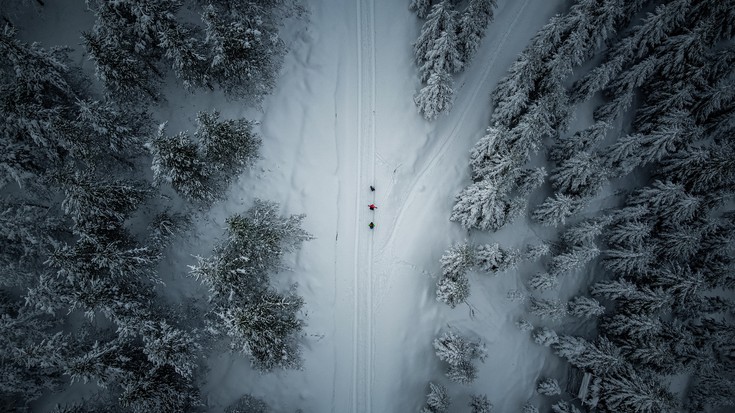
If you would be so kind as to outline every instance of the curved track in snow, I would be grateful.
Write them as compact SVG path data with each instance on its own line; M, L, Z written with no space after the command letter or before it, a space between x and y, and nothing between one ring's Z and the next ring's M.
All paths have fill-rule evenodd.
M451 132L446 134L444 138L436 145L428 160L415 176L409 185L408 194L400 201L400 205L397 212L394 217L390 226L391 230L384 245L380 248L380 253L392 249L395 235L399 230L402 220L404 214L418 192L422 179L435 167L449 145L452 144L459 135L458 130L463 124L468 113L479 104L478 99L479 92L487 89L480 86L486 84L490 74L495 64L496 59L522 15L531 1L532 0L524 0L516 12L514 17L509 24L500 39L487 62L481 78L480 84L475 88L471 95L461 107L462 111L460 116L451 128Z
M367 205L373 201L369 186L374 184L375 172L375 33L374 24L374 0L356 0L357 40L357 124L356 137L357 141L355 158L357 163L355 194L355 217L354 272L353 344L352 393L352 412L372 412L372 358L373 348L372 337L373 319L372 296L373 234L367 227L368 222L372 221Z

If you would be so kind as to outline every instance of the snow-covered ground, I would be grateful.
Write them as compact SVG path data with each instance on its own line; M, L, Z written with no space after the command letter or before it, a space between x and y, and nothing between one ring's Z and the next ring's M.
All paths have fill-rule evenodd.
M207 254L223 231L225 217L245 210L254 196L282 203L284 213L306 213L304 227L316 237L292 258L293 270L281 276L297 283L307 303L303 371L282 371L261 376L242 357L225 353L212 355L204 393L213 411L220 411L246 391L267 401L276 411L333 412L415 412L423 404L428 380L448 383L430 344L439 331L450 325L465 334L476 334L488 343L489 355L472 386L450 386L454 411L465 411L469 393L486 393L497 412L516 411L532 396L536 379L557 370L557 361L513 325L523 312L523 303L507 298L510 290L526 291L516 272L493 277L475 275L470 301L476 312L472 319L466 306L451 310L433 298L439 257L450 244L468 238L468 234L449 220L454 194L469 182L467 170L468 151L484 132L490 114L489 94L533 34L564 5L562 0L499 0L495 18L474 61L456 81L455 103L451 113L430 124L417 114L412 98L419 85L411 51L421 23L408 9L408 1L382 0L322 0L309 2L309 21L287 26L285 35L290 47L278 85L259 113L216 95L171 95L157 117L170 121L170 132L190 127L196 111L218 109L227 117L261 118L262 160L236 184L229 199L218 205L197 224L196 238L185 242L170 261L183 274L193 254ZM52 29L64 27L64 12L52 5L39 39L46 45L79 43L75 34L90 27L74 27L73 36L57 37ZM525 223L518 223L493 236L505 246L520 247L538 239ZM374 201L379 209L371 212L367 206ZM88 14L77 21L92 24Z

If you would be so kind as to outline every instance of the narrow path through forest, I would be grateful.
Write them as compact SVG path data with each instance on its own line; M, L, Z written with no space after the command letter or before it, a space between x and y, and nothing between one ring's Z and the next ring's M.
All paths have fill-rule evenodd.
M373 236L367 225L373 220L371 215L376 213L367 209L367 205L373 201L373 195L368 188L374 184L375 170L375 80L374 7L373 0L356 0L357 38L358 49L357 64L358 73L357 92L357 128L356 132L357 146L356 210L355 221L356 229L354 263L355 296L353 330L353 412L371 412L372 360L372 325L373 319L372 292Z

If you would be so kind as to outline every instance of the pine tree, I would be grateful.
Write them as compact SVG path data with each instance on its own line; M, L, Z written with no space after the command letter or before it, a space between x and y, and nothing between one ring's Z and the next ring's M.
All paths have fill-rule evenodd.
M563 139L558 137L554 145L549 152L549 159L559 164L571 159L579 153L587 153L587 157L591 155L592 151L605 137L606 132L610 127L609 123L600 121L595 123L586 129L577 132L571 136ZM600 159L593 159L598 163Z
M642 314L622 314L618 313L609 318L604 320L601 327L606 334L623 339L631 339L641 341L646 341L661 333L663 327L660 318Z
M466 301L470 294L469 279L464 275L450 277L446 276L441 277L437 283L437 290L436 292L437 300L443 302L452 308Z
M604 393L600 396L607 408L619 411L630 411L638 413L650 413L675 410L678 406L675 396L668 391L663 385L652 378L642 377L633 372L629 372L624 375L616 375L604 379L603 384Z
M569 402L565 401L560 401L551 406L554 413L581 413L581 411L575 406Z
M630 367L622 354L621 349L616 346L605 337L601 335L595 343L585 342L585 348L583 352L573 357L570 362L581 368L586 368L598 375L605 375L626 370Z
M430 391L427 395L426 406L422 409L422 413L447 413L450 405L451 401L447 393L447 389L440 384L436 385L430 382L429 385Z
M535 290L544 291L554 289L558 287L559 283L558 277L547 272L541 272L534 275L529 281L529 287Z
M529 403L529 404L524 405L522 409L522 413L539 413L539 411L538 407L535 406Z
M585 245L594 244L595 239L600 236L610 223L610 219L606 217L595 218L582 221L566 229L561 236L562 241L571 246L578 245Z
M640 155L641 142L638 136L636 134L623 136L607 149L604 158L604 162L605 166L610 172L611 177L621 177L630 173L638 166L642 163L642 158Z
M644 245L649 238L652 231L651 224L645 221L634 220L630 221L625 221L614 226L610 230L607 234L607 240L609 244L621 247L630 248Z
M470 398L469 406L471 407L471 413L491 413L493 407L491 403L490 403L485 395L480 395L472 394Z
M624 275L643 275L647 274L654 260L655 256L651 248L644 246L636 246L630 249L617 248L611 249L605 251L605 258L603 261L604 266L609 270Z
M590 291L593 296L602 297L614 300L624 297L629 297L635 295L638 291L638 290L635 284L622 278L611 281L603 281L595 283L591 288Z
M458 46L460 50L462 61L466 64L470 61L476 53L489 23L493 20L493 10L497 5L495 0L471 0L461 15L458 25Z
M559 339L557 334L555 331L545 328L542 328L534 330L533 335L534 342L545 347L549 347L557 343Z
M534 245L528 245L527 249L524 255L524 258L530 261L536 261L540 259L545 256L549 255L551 252L551 248L549 244L545 243Z
M426 18L431 8L431 0L411 0L409 7L410 10L415 12L419 18L424 19Z
M160 125L157 136L147 145L152 155L152 167L154 175L154 183L168 182L180 195L189 200L196 201L210 201L214 199L215 195L210 183L211 178L210 173L200 155L197 144L190 139L186 133L182 132L170 138L164 135L166 123Z
M682 185L657 180L650 186L637 191L627 202L631 205L644 205L650 209L651 213L662 216L666 216L669 222L679 223L693 218L698 211L701 204L700 198L687 193Z
M227 300L237 300L265 290L269 271L279 268L282 254L296 250L302 242L313 238L301 226L304 215L294 215L285 218L279 216L277 204L256 199L254 206L248 210L247 214L233 216L227 219L228 231L228 240L215 248L213 257L200 259L196 266L191 267L191 275L203 282L209 288L212 295Z
M161 321L147 333L143 335L144 351L149 360L154 366L159 367L165 365L172 367L180 375L190 379L196 367L196 353L202 346L196 341L196 337L182 330L173 327L164 321Z
M540 168L530 169L522 169L519 173L516 184L518 193L522 196L527 196L536 189L542 186L545 181L546 176L546 172L545 168L541 167Z
M581 318L594 318L601 315L605 312L605 308L595 299L584 296L577 296L568 302L568 308L570 316Z
M597 193L607 178L607 174L598 156L584 151L580 151L575 153L572 157L562 162L559 167L554 170L550 176L550 180L554 189L567 195L574 196L588 197Z
M450 110L452 106L453 84L451 76L445 72L435 72L430 75L426 84L415 97L414 101L417 106L420 113L428 120L434 120L441 114Z
M205 25L205 45L211 49L209 73L222 90L229 95L257 103L274 87L286 49L283 40L278 36L277 29L267 22L262 9L254 13L219 13L211 4L205 8L202 19Z
M562 302L557 299L553 299L549 300L535 297L531 297L530 304L530 309L531 313L538 317L545 319L559 320L567 316L567 308Z
M568 217L579 211L582 205L581 199L568 196L558 192L553 198L550 197L535 210L532 212L532 218L543 225L548 226L556 226L561 223L563 225Z
M155 411L165 413L172 413L186 411L202 405L198 389L191 381L175 373L173 368L166 366L151 369L146 365L139 365L136 370L122 380L122 391L119 397L119 402L121 406L128 409L134 413L143 413Z
M584 266L600 254L600 250L593 244L587 244L579 246L573 246L570 251L552 257L549 267L549 273L556 276L563 275L573 270L578 269Z
M462 276L472 269L476 262L475 253L472 247L468 243L458 244L451 246L440 259L440 264L442 268L442 275L445 277L456 278Z
M271 371L276 368L287 368L298 369L301 365L301 352L298 342L298 335L305 323L296 316L304 303L302 298L294 294L283 295L273 290L268 290L237 307L224 309L218 314L228 335L233 339L232 344L233 348L249 356L254 367L258 370L265 372Z
M580 358L587 349L589 343L585 340L581 338L567 335L558 336L557 341L551 345L552 348L557 355L568 360L573 365L577 366Z
M457 54L456 47L456 39L454 36L456 32L457 20L457 13L453 8L449 1L443 0L432 6L431 11L428 15L422 27L421 32L417 40L414 44L414 57L418 66L422 67L427 59L427 56L431 50L435 49L437 41L443 35L453 37L447 46L456 49L452 52ZM422 82L429 78L429 74L422 74ZM453 73L453 70L447 70L447 73ZM461 68L461 61L460 65L457 69Z
M513 249L506 250L501 248L498 244L495 243L478 246L474 254L477 265L486 271L492 273L505 271L513 268L517 265L521 258L521 254L520 251Z
M474 358L483 361L487 356L487 351L484 343L469 341L466 338L455 335L452 331L446 333L442 336L434 340L434 347L439 358L449 364L449 369L447 373L448 378L455 382L466 384L471 383L476 378L477 370L473 363Z
M246 394L225 409L225 413L270 413L271 411L270 407L263 401L255 397L248 394Z
M427 82L433 74L450 74L459 72L462 68L463 64L457 42L456 35L452 32L442 31L438 38L434 39L432 47L427 50L425 54L421 59L422 63L419 70L422 82Z
M561 389L556 379L551 378L547 378L538 382L536 389L537 393L547 396L553 396L561 394Z
M201 112L197 114L198 127L194 137L200 145L204 160L217 175L219 180L231 183L243 169L251 166L257 157L257 153L261 144L261 138L252 131L252 123L244 119L226 120L219 120L219 112L215 111L211 113Z
M505 198L504 189L489 180L483 180L467 187L457 195L450 220L456 222L460 222L463 227L468 229L473 228L484 230L496 230L518 217L523 211L523 206Z

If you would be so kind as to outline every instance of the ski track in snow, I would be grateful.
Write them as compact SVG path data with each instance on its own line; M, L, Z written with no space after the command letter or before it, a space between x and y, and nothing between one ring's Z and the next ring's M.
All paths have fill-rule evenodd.
M361 196L374 181L375 171L375 58L374 4L373 0L356 0L357 40L358 45L357 56L358 81L357 88L357 172L356 176L355 223L354 279L353 350L352 392L353 412L372 412L372 322L373 312L372 305L373 231L365 231L366 221L359 218L367 214L365 198Z
M480 90L486 90L485 85L494 66L497 57L531 0L524 0L517 10L513 19L492 52L478 84L471 95L461 107L464 109L459 117L452 127L450 132L436 145L429 159L415 176L409 186L408 194L400 201L400 206L392 221L387 239L379 251L379 255L393 250L394 239L401 225L403 216L417 195L421 186L421 181L437 164L450 144L459 136L458 130L464 125L467 114L479 104L478 99ZM390 291L390 279L387 287L382 291ZM382 297L378 297L379 303Z
M441 158L448 145L452 143L458 135L457 132L458 128L464 124L464 120L470 109L476 105L477 98L480 90L484 90L484 87L476 87L473 92L467 103L463 106L465 109L452 128L451 132L445 136L432 152L432 154L429 160L415 177L409 187L408 194L402 202L396 215L393 220L388 238L385 244L380 250L381 254L385 249L390 249L394 241L395 235L400 224L401 219L407 208L416 195L420 182L427 173L434 168L434 167ZM485 85L491 71L494 66L497 55L506 42L510 34L521 16L531 0L525 0L516 13L508 28L504 33L496 48L492 53L490 58L482 75L480 85Z

